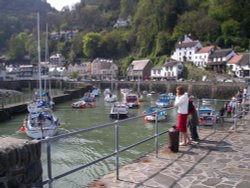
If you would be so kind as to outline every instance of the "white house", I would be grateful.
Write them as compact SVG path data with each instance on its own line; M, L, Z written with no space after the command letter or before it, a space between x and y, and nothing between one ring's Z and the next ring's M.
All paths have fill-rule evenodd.
M231 71L231 73L238 77L250 77L250 54L244 54L240 55L236 55L229 60L227 64L227 68Z
M180 61L176 61L176 60L171 59L167 61L166 61L164 65L165 66L159 67L155 67L151 69L151 79L155 79L158 80L162 79L173 80L177 80L181 75L183 71L184 67L184 66Z
M50 59L50 64L53 65L60 66L64 66L65 62L65 58L62 54L56 53L58 54L55 54L51 56L50 55L49 61Z
M175 49L175 50L172 56L171 55L171 59L175 59L174 60L183 62L188 61L194 62L194 55L198 50L202 48L202 47L201 43L197 40L195 41L191 39L191 38L186 35L184 36L184 40L177 43Z
M196 52L194 54L194 59L193 63L198 67L202 67L202 68L206 67L207 63L209 62L209 58L212 52L216 50L216 47L214 46L206 46L204 47L203 47Z

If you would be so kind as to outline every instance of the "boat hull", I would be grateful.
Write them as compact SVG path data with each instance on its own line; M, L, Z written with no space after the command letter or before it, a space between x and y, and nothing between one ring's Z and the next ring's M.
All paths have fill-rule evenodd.
M116 114L110 114L110 116L109 114L110 118L119 120L120 119L124 119L128 118L128 115L126 114L118 114L120 115Z
M47 137L51 137L57 134L57 127L53 128L45 128L38 130L40 129L26 129L26 133L28 137L35 139L42 139Z

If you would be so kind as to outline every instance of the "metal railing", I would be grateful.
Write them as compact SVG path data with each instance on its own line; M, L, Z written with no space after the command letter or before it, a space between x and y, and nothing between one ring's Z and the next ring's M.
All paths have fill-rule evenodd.
M102 125L71 132L69 133L56 136L40 140L41 143L46 143L47 145L46 149L47 155L47 170L48 178L42 182L42 185L48 184L49 188L52 188L52 183L56 180L73 173L88 167L109 158L115 156L116 179L119 180L120 156L121 153L141 144L153 139L154 139L155 144L155 153L156 157L158 157L159 147L159 136L165 134L169 131L168 130L160 132L159 131L157 124L158 124L157 116L156 114L160 112L160 111L156 112L155 112L142 115L122 120L118 120L114 122L108 123ZM114 125L115 129L115 150L114 152L85 164L56 176L53 176L52 172L51 147L51 143L62 138L63 138L76 135L82 133L90 132L96 130L108 127L109 127ZM156 119L155 118L154 125L154 135L132 144L126 147L121 148L120 145L120 126L124 126L122 124L126 122L131 121L138 119L143 118L148 115L155 115ZM162 111L167 111L175 109L175 107L165 109L161 110Z
M69 133L60 135L53 137L40 140L41 143L46 143L47 163L47 179L42 182L42 186L48 184L49 188L53 187L52 183L57 180L78 171L86 168L97 163L107 159L115 156L115 161L116 179L119 180L120 158L121 153L148 141L154 139L155 155L158 158L159 148L159 137L164 134L168 133L168 129L160 133L157 124L158 124L157 115L155 115L160 111L152 113L138 116L122 120L118 120L114 122L108 123L102 125L71 132ZM71 170L66 171L56 176L53 176L52 169L51 151L52 143L53 142L62 138L68 137L83 133L90 132L95 130L102 129L107 127L111 127L111 126L115 127L115 151L107 155L92 161L86 164L84 164ZM136 120L136 119L143 118L147 115L152 115L154 114L156 118L154 125L154 135L140 141L132 144L126 147L120 148L120 127L123 123ZM233 126L236 127L240 120L243 115L249 112L249 108L247 108L246 103L250 97L246 97L244 101L240 106L243 108L236 110L232 116L233 120ZM207 99L202 99L205 100L213 101L215 105L214 108L220 102L229 102L229 100ZM170 108L164 109L161 111L167 111L175 109L175 106ZM215 131L217 129L213 126Z

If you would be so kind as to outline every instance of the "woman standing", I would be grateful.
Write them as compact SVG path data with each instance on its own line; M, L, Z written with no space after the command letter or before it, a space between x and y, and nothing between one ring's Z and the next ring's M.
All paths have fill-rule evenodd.
M183 146L190 144L191 142L190 138L187 132L187 124L188 110L188 106L189 100L188 93L186 93L185 94L184 89L182 86L178 86L176 89L176 93L175 106L177 106L178 118L177 123L177 127L179 131L183 136L184 140L180 145Z

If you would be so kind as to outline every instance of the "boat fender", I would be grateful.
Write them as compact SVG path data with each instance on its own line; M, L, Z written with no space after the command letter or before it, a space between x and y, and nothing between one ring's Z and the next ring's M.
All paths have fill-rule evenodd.
M26 132L26 127L25 126L21 126L20 131L22 132Z

